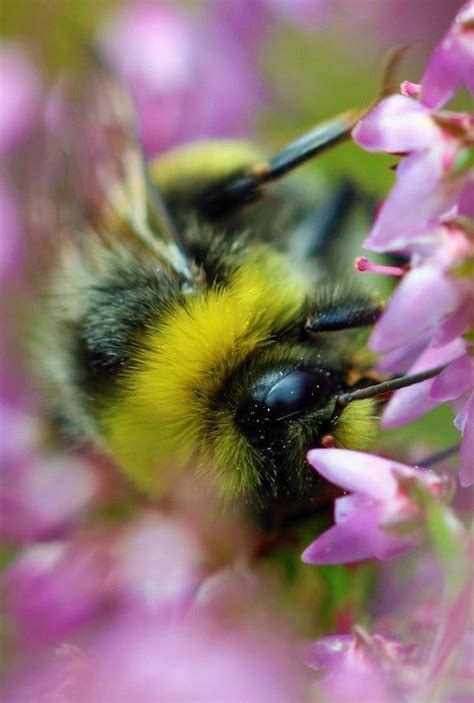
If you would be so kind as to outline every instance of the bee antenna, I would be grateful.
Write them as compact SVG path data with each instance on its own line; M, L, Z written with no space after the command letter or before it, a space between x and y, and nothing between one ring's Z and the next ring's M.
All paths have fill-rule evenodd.
M344 406L353 401L376 397L380 395L398 390L432 378L436 376L447 367L445 364L437 367L415 374L398 377L390 380L353 391L341 394L337 398L337 406Z
M220 217L229 213L247 203L257 200L261 195L263 186L280 178L301 164L338 143L348 139L353 128L361 117L361 113L355 110L351 110L313 128L283 148L269 160L252 165L244 171L218 187L209 194L206 199L206 209L214 217Z
M360 111L350 110L326 122L318 125L286 146L271 158L268 163L257 164L250 169L249 175L255 178L260 184L278 179L301 164L336 144L349 138L351 132L361 115Z
M264 186L283 177L301 164L330 148L350 138L353 128L382 98L396 91L396 70L407 47L395 47L386 55L381 88L372 102L362 110L352 109L314 127L284 147L268 160L254 164L239 173L234 175L227 181L214 188L206 196L206 213L215 218L225 216L246 204L256 201L262 194Z
M435 465L444 461L450 458L459 452L461 447L460 443L458 443L445 449L430 455L416 462L418 466L429 467Z

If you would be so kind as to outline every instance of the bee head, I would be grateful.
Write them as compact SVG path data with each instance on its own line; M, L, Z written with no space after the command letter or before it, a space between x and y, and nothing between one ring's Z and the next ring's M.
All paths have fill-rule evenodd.
M339 412L338 398L349 389L348 374L350 359L325 341L311 339L306 341L276 341L273 345L257 350L226 382L216 399L216 409L225 407L232 418L232 433L239 436L239 441L233 441L233 446L241 449L233 453L233 471L242 470L253 474L252 489L244 497L261 511L278 502L286 501L290 505L317 500L322 488L316 474L306 462L306 454L309 448L325 445L328 441L338 446L367 447L373 439L377 427L373 401L360 402Z

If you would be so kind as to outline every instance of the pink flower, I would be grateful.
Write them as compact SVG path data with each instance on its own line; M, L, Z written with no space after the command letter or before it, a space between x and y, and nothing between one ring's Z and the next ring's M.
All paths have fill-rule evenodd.
M468 325L470 308L469 301L470 296L469 283L455 277L451 277L433 262L427 262L423 265L416 266L403 278L374 329L370 341L370 346L373 351L382 352L403 346L417 339L426 332L431 333L431 338L436 335L444 345L460 335ZM454 332L448 328L448 323L454 327Z
M111 573L112 555L109 546L97 539L93 541L63 541L40 543L27 547L6 571L4 583L6 612L15 623L21 646L27 648L33 646L42 648L72 634L77 628L100 614L111 600L110 588L111 582L106 576Z
M77 647L66 646L19 672L7 686L1 699L7 703L23 700L60 700L64 703L79 703L97 701L131 702L135 703L183 701L234 703L238 701L254 701L273 703L292 703L296 700L305 700L304 678L296 660L291 661L284 644L271 635L259 632L250 624L246 627L234 626L198 616L166 626L155 619L142 616L121 616L105 623Z
M130 620L124 619L103 629L84 653L87 669L65 696L65 700L162 701L236 701L289 702L303 698L302 680L294 675L299 670L287 659L284 647L261 633L242 631L240 627L226 628L197 617L168 628L159 627L154 621L140 619Z
M82 513L93 501L97 488L97 481L91 466L80 459L56 455L37 457L32 454L25 462L19 465L2 468L0 495L0 511L2 515L0 529L2 538L12 542L23 542L50 537L62 533L64 529L79 519Z
M178 521L151 514L133 523L120 538L115 550L116 564L115 563L116 578L120 586L120 599L123 606L151 613L156 613L175 605L187 604L202 580L203 574L203 558L202 546L190 530Z
M464 77L472 88L474 71L473 29L474 1L470 0L458 13L452 27L433 55L422 82L419 102L411 97L417 95L416 85L406 81L402 84L403 95L394 95L385 99L365 116L353 131L354 141L370 151L385 151L390 153L408 155L397 168L397 183L385 201L369 236L365 243L366 247L377 251L398 250L413 253L413 239L434 225L456 205L466 179L458 167L458 160L466 148L473 144L473 120L471 115L443 112L435 112L454 92ZM438 89L445 99L439 99Z
M421 540L422 535L419 525L421 514L420 508L402 485L402 481L414 481L436 496L441 492L443 483L433 472L411 467L378 456L341 449L313 449L308 452L307 458L310 464L326 479L351 493L335 500L335 525L318 537L302 554L303 561L313 564L327 564L348 563L373 557L388 559L396 557L414 548Z
M397 703L400 699L392 695L381 673L375 667L363 669L354 669L341 667L334 670L330 676L324 678L317 687L318 695L318 703L357 703L364 701L373 701L377 703Z
M252 50L257 47L257 42L265 40L265 33L279 20L294 24L308 32L314 32L320 30L329 9L327 0L241 0L237 3L226 0L214 0L214 7L221 19L228 24L229 28L238 38L244 47L251 46Z
M423 54L431 49L434 43L438 40L460 5L459 0L429 0L429 2L408 0L384 0L380 2L369 0L340 0L329 4L337 9L346 19L348 15L354 25L362 19L365 29L366 35L375 46L384 48L402 44L409 46L411 51L418 51Z
M142 516L124 528L88 530L61 541L38 543L27 547L5 572L6 611L15 622L23 645L44 645L78 633L86 625L90 626L113 613L141 613L151 617L159 615L164 623L184 611L202 578L203 549L198 541L182 523L152 513Z
M439 117L428 108L411 98L399 94L384 99L360 121L353 131L354 141L369 151L384 151L396 154L408 154L397 167L397 182L382 206L369 236L364 243L365 247L377 251L401 251L412 254L419 238L424 239L426 230L434 227L456 204L466 182L465 174L457 172L455 167L457 156L472 141L474 126L469 115L446 114Z
M19 145L31 130L35 123L39 107L39 80L37 74L21 47L13 44L2 42L0 46L0 103L2 107L0 114L0 158L4 159L10 155L13 149Z
M393 95L386 98L376 105L356 126L353 131L353 137L355 141L369 151L384 151L395 154L419 151L430 147L434 142L440 138L440 128L431 117L431 111L417 101L403 95Z
M327 0L263 0L263 4L276 16L288 21L296 24L307 31L314 31L320 28L328 9L329 9Z
M470 0L461 7L456 16L454 22L441 42L436 48L429 62L421 83L421 101L430 108L436 109L443 105L451 98L462 83L466 85L469 91L474 95L474 1Z
M472 609L472 597L474 585L474 570L472 565L473 545L471 541L471 546L467 548L466 563L458 566L467 567L467 573L464 582L455 595L445 600L446 602L433 644L428 663L427 682L443 674L449 666L449 662L453 660L453 653L462 648L467 639L466 635L472 637L472 629L470 632L470 613ZM466 669L468 686L472 689L474 674L472 667L472 656ZM459 685L459 680L454 679L454 683ZM466 662L462 662L461 666L466 666Z
M470 354L465 352L466 344L459 337L443 347L430 346L426 349L408 371L408 375L444 364L449 364L437 377L400 390L395 393L385 408L381 423L384 428L393 428L418 418L444 401L450 401L457 413L454 423L462 435L460 470L460 482L462 486L468 486L474 483L474 463L472 459L474 453L474 362Z
M380 368L402 370L400 364L411 364L410 373L452 362L440 380L436 379L397 391L385 409L381 425L391 427L413 420L445 400L456 400L456 425L463 433L461 456L461 485L467 485L474 481L472 462L472 381L464 377L462 392L458 392L460 363L455 361L464 354L470 342L467 335L474 328L474 278L472 274L474 247L469 219L474 217L474 171L468 167L470 151L474 143L474 119L472 115L448 112L434 112L452 96L463 79L472 90L474 70L474 3L470 0L458 13L452 27L434 53L421 84L420 93L414 83L402 83L402 95L387 97L365 117L354 130L354 139L368 150L402 154L403 158L397 169L397 182L383 204L365 244L367 248L382 252L400 251L410 257L410 263L372 334L370 345L375 352L389 352L389 357L379 363ZM364 270L380 271L380 267L368 264ZM418 352L418 358L413 362L414 352Z
M369 669L379 658L394 663L412 652L412 648L394 640L390 640L378 634L370 634L357 625L354 634L348 635L336 635L325 637L310 643L304 650L304 661L312 668L328 672L342 666L352 669Z
M239 136L247 133L251 125L255 106L262 91L250 58L224 22L220 22L218 16L198 10L199 15L192 15L174 5L162 3L138 2L124 7L115 17L107 28L102 40L105 53L111 64L129 84L137 106L141 138L147 155L152 155L178 144L197 138Z
M90 464L77 457L41 454L34 440L35 423L27 414L6 403L0 403L2 434L2 462L0 468L0 533L3 539L13 542L23 542L55 536L76 521L82 513L93 501L98 489L97 478Z
M324 637L309 644L305 649L303 656L307 665L321 673L320 686L323 701L329 700L346 701L363 700L368 698L383 702L400 700L407 691L407 673L414 668L412 660L414 647L405 645L393 639L388 639L379 634L371 634L359 626L355 626L353 635L336 635Z

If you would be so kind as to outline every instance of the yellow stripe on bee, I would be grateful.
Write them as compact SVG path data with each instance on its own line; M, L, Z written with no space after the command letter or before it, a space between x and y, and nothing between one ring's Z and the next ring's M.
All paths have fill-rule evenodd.
M136 370L129 374L118 397L102 416L107 448L129 474L142 488L153 493L160 493L159 475L164 462L177 460L180 465L190 460L193 455L206 456L206 448L202 439L225 429L208 425L219 420L219 414L210 412L209 405L214 395L229 376L255 348L270 341L274 333L291 323L304 302L305 291L299 279L292 275L284 258L262 246L254 250L237 271L228 285L192 295L182 304L175 303L167 312L158 311L161 319L144 336L134 358ZM250 480L243 465L240 474L231 480L242 487ZM200 466L201 470L219 472L219 466ZM216 447L218 454L222 449L217 441ZM245 457L240 457L245 465Z
M336 447L348 448L361 451L368 449L375 441L378 429L378 419L376 413L376 405L374 399L366 399L355 401L346 406L339 419L332 433L334 437Z
M167 194L169 190L177 190L184 193L204 185L209 186L214 182L218 181L235 172L245 168L263 159L262 153L251 143L243 140L222 139L220 140L206 140L194 142L176 148L156 158L150 162L149 167L153 180L163 194Z

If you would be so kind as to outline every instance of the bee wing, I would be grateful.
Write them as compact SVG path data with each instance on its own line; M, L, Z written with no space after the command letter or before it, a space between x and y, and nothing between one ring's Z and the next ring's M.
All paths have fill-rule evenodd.
M46 248L54 258L55 250L69 244L81 246L90 235L98 236L105 241L121 241L127 246L144 249L157 260L158 264L181 284L194 286L199 279L199 275L186 252L181 236L174 226L158 191L152 180L136 133L134 105L125 88L94 53L82 80L70 78L58 86L51 100L54 115L39 135L32 154L30 172L23 179L30 186L23 189L24 210L28 217L28 250L33 253L27 268L37 269L37 242L50 242Z
M90 92L93 98L98 129L102 132L98 139L100 149L88 157L96 162L91 170L102 206L99 210L105 209L107 215L121 225L120 229L126 229L127 235L133 237L151 252L169 272L184 282L195 282L197 274L187 255L182 238L173 223L158 190L151 180L146 160L137 136L135 110L130 96L120 82L94 53Z

